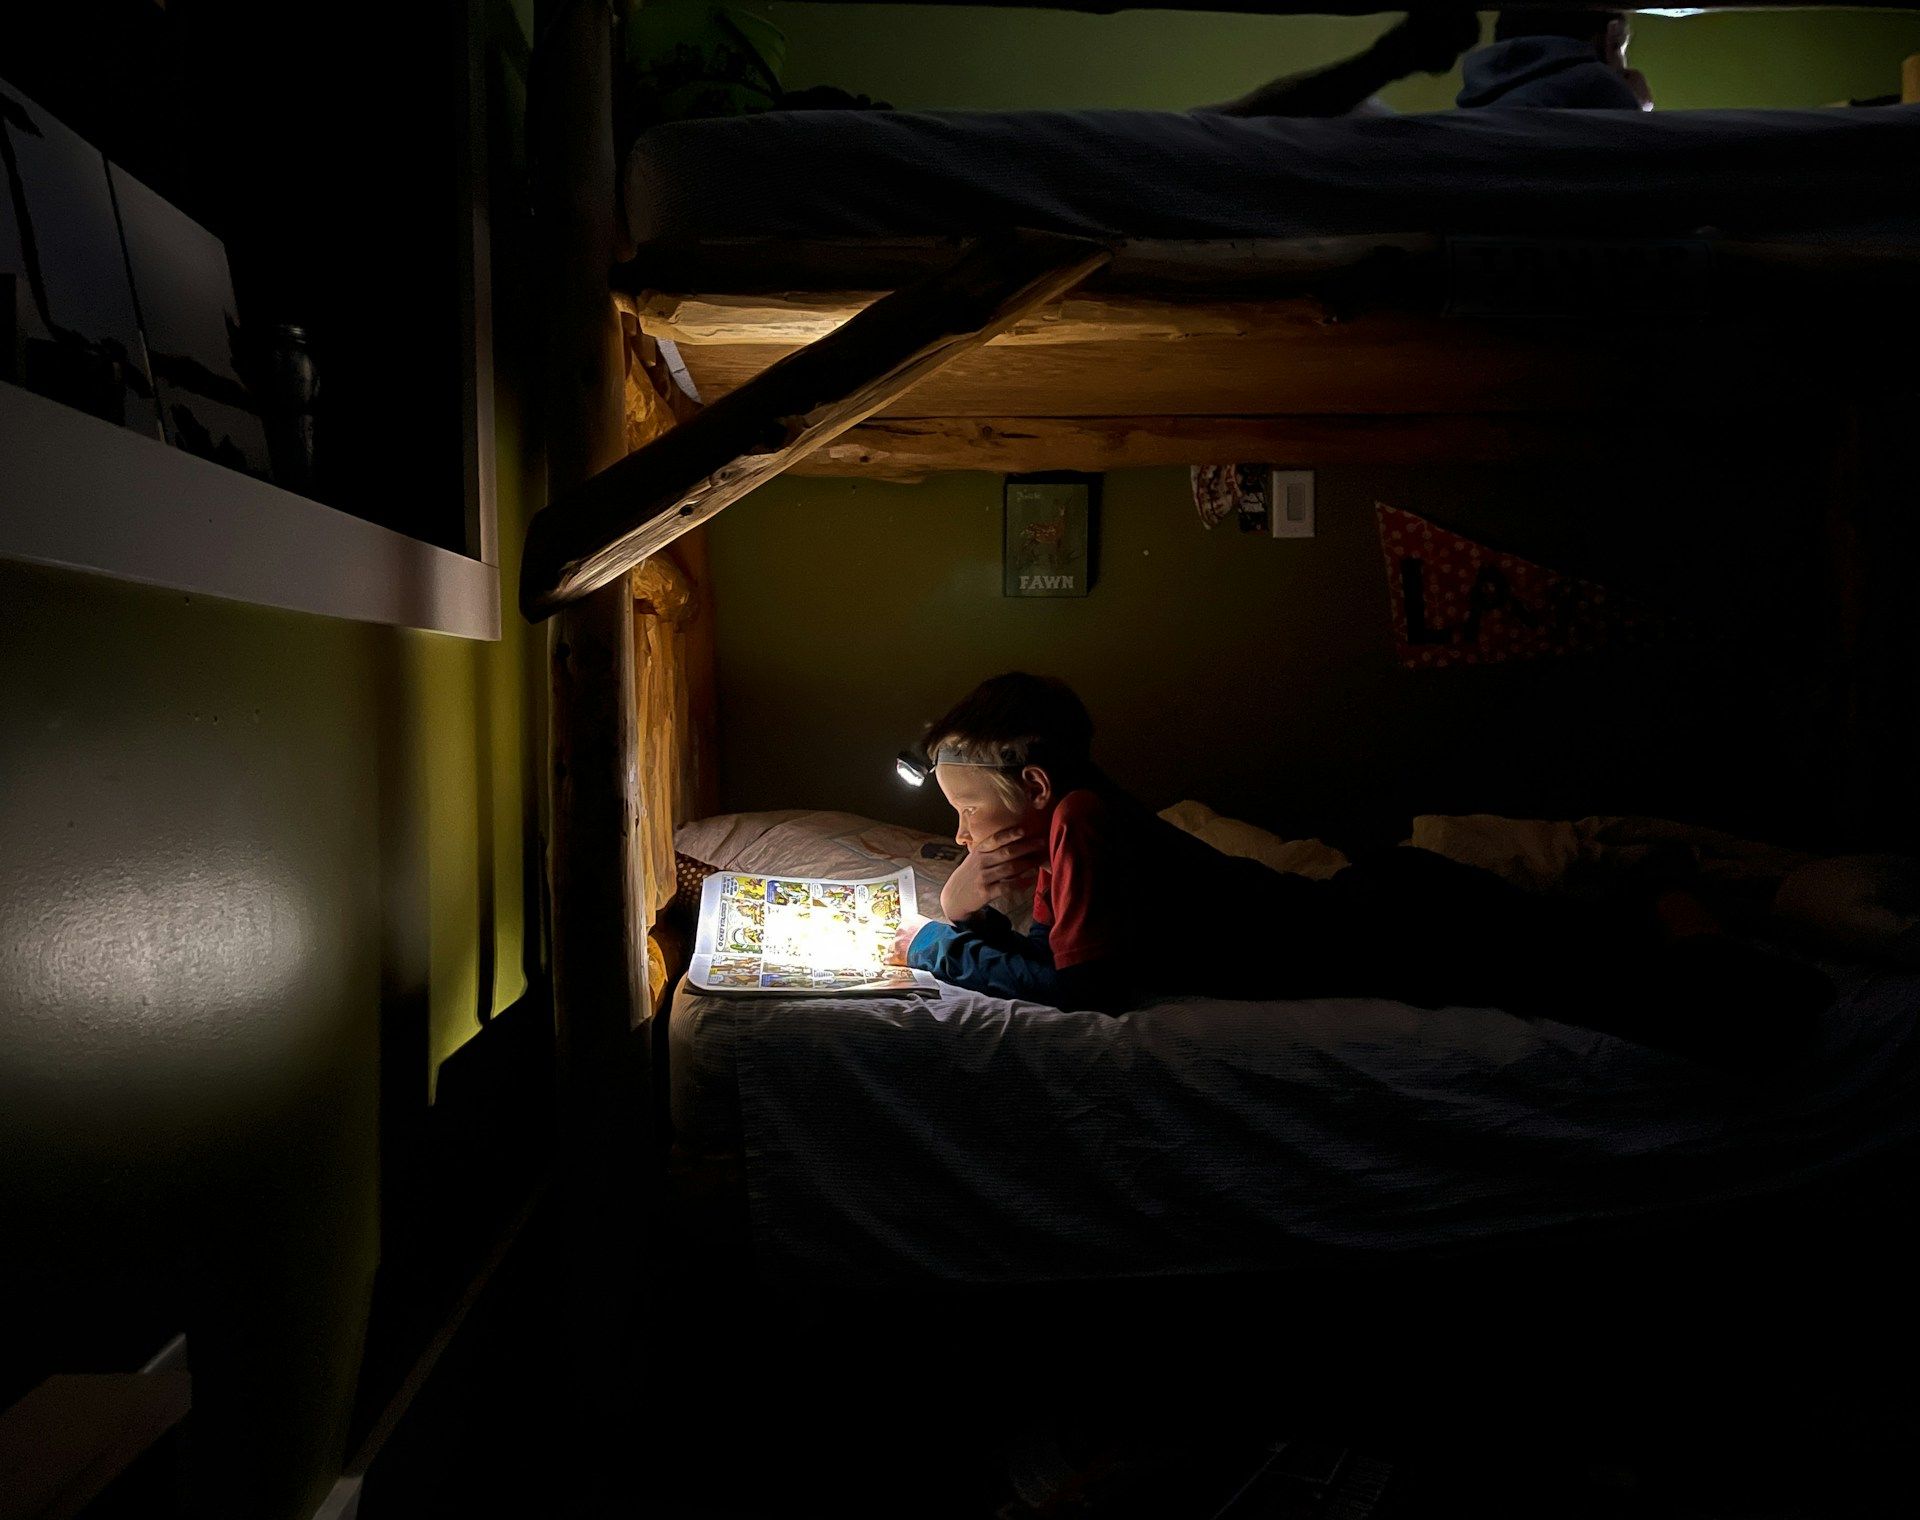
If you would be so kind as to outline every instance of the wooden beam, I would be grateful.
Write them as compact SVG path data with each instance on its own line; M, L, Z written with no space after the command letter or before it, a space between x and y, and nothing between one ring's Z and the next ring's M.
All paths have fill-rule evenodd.
M1649 406L1767 406L1774 391L1823 394L1838 375L1853 388L1918 335L1910 247L1867 239L1822 244L1783 239L1610 239L1461 237L1126 244L1099 277L1016 323L995 342L947 367L888 416L1085 417L1614 410L1630 395ZM844 283L813 289L643 297L636 307L696 338L679 349L704 398L720 399L791 352L791 339L831 329L861 298Z
M1427 414L1392 416L1218 416L874 418L845 432L795 466L789 473L915 481L937 471L1023 472L1057 470L1087 472L1225 462L1261 462L1312 467L1573 460L1617 454L1619 433L1592 414L1561 416ZM1641 434L1660 425L1658 418L1619 413L1618 427Z
M1806 308L1826 316L1836 309L1875 314L1902 307L1912 284L1913 250L1895 241L1692 238L1463 237L1408 234L1310 239L1139 241L1121 244L1110 263L1067 297L1039 308L995 338L995 345L1234 337L1282 339L1303 328L1381 311L1498 310L1503 300L1528 304L1519 316L1572 315L1612 321L1654 315L1756 313L1771 324ZM623 278L654 280L625 298L641 331L683 345L803 345L829 333L895 286L951 259L951 245L938 240L789 244L773 239L730 239L699 247L652 249L624 269Z
M759 374L729 396L547 506L530 524L521 585L521 610L536 620L616 579L643 559L853 425L900 398L919 382L1072 287L1111 256L1105 245L1054 234L1013 232L980 240L950 270L880 300L831 334Z
M996 336L994 346L1109 341L1179 341L1193 337L1284 338L1301 327L1325 322L1325 310L1315 301L1177 301L1076 294L1042 307ZM792 293L780 298L750 295L682 296L654 293L636 300L642 331L686 346L735 343L812 343L834 331L880 297L881 292Z
M1856 327L1841 344L1830 327L1728 330L1715 325L1678 323L1650 329L1621 325L1506 322L1384 313L1353 324L1333 324L1286 344L1202 338L1181 343L1125 342L986 347L959 360L877 415L888 420L911 418L1101 417L1616 412L1629 408L1725 413L1870 389L1899 349L1891 334ZM682 350L702 394L717 405L787 354L784 348L735 345Z
M622 1134L618 1080L630 1033L649 1013L644 938L637 885L638 753L633 694L633 608L624 585L576 602L549 632L550 839L554 996L558 1053L577 1139L609 1166ZM550 497L577 486L624 454L624 368L619 324L604 275L614 260L615 183L610 11L601 0L558 0L542 7L529 110L537 163L536 197L541 284L547 298L546 438Z

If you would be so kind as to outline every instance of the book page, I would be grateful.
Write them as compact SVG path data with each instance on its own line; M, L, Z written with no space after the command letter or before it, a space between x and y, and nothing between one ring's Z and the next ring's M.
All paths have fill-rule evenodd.
M913 873L904 867L892 875L860 880L831 880L716 872L704 882L697 935L687 981L699 991L730 994L843 995L933 990L936 984L928 973L886 963L903 920L917 912Z

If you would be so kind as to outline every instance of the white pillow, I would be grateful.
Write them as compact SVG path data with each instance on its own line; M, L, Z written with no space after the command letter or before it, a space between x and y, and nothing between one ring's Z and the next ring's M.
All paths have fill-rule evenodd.
M1320 879L1331 877L1350 863L1344 854L1316 839L1287 840L1251 824L1216 814L1208 806L1188 799L1162 810L1159 816L1225 854L1254 859L1276 871Z
M758 813L725 814L684 824L675 832L675 852L720 869L802 877L853 878L877 876L908 865L914 872L919 911L926 916L938 916L940 890L958 861L923 854L926 845L952 845L939 836L846 813L818 810L786 810Z
M918 911L925 917L941 918L940 891L964 854L951 838L849 814L822 810L782 810L759 813L724 814L683 824L675 833L675 852L717 868L764 874L838 878L874 876L907 865L914 871ZM1032 887L994 901L1018 933L1032 929Z
M1691 824L1636 816L1594 816L1575 821L1515 819L1483 815L1422 815L1415 818L1409 844L1488 871L1527 891L1591 899L1606 898L1652 858L1665 854L1684 864L1688 883L1729 919L1761 918L1784 876L1809 858L1802 853Z
M1484 815L1422 815L1414 818L1409 845L1436 853L1456 862L1486 870L1515 885L1536 893L1554 890L1582 857L1582 844L1574 824L1565 821L1521 820Z

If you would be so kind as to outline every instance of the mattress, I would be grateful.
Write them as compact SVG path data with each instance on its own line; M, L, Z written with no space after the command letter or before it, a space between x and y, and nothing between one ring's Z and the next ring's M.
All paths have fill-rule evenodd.
M744 1156L756 1256L769 1278L804 1284L994 1283L1268 1271L1333 1255L1402 1258L1584 1234L1835 1180L1920 1140L1920 976L1858 968L1846 972L1818 1049L1778 1078L1736 1078L1592 1031L1480 1009L1422 1010L1367 998L1276 1003L1168 1001L1117 1019L1010 1003L951 988L936 999L729 1000L679 994L674 1014L698 1073L687 1117L708 1145L733 1135Z
M767 1276L796 1283L1021 1282L1266 1271L1331 1253L1386 1257L1466 1251L1592 1232L1837 1180L1920 1145L1920 967L1827 962L1838 991L1815 1045L1777 1076L1741 1078L1583 1028L1481 1008L1426 1010L1377 999L1159 1001L1119 1019L1011 1002L944 985L936 998L723 998L676 988L669 1017L670 1094L676 1142L686 1151L741 1155L758 1260ZM935 837L842 814L792 811L710 819L679 830L677 848L721 866L756 871L856 875L913 865L931 901L949 865L920 853ZM1615 820L1621 839L1639 839L1647 821Z
M1920 199L1920 106L1795 111L1457 111L1408 116L1292 119L1139 111L901 112L792 112L666 124L638 139L625 168L625 204L636 243L764 236L812 238L961 235L1017 225L1101 237L1185 239L1282 238L1409 232L1660 235L1712 228L1730 234L1913 233Z

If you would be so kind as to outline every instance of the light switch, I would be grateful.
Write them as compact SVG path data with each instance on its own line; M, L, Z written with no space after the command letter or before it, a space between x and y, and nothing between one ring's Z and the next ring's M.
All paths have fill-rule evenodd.
M1315 535L1314 472L1310 470L1286 470L1276 469L1272 471L1271 510L1271 531L1275 538L1310 538Z

